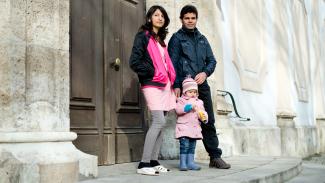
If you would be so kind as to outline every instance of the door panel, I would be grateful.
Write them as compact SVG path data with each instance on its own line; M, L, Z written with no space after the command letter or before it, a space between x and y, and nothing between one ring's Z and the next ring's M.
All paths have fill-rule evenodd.
M142 109L143 104L139 90L139 86L136 75L130 70L128 62L133 44L134 37L143 21L144 13L144 6L143 1L122 0L118 1L108 1L104 7L108 9L108 12L114 13L115 16L110 15L106 16L108 21L108 26L104 28L104 34L107 50L114 50L114 53L108 52L105 56L107 64L107 78L111 80L107 90L114 88L114 91L110 92L107 97L111 99L108 105L115 110L111 116L111 121L113 121L114 129L116 136L116 163L120 163L133 161L137 161L141 159L142 151L144 140L145 128ZM117 59L121 60L119 70L115 70L111 65ZM116 7L114 10L110 9L112 7Z
M139 107L139 86L134 74L128 66L128 62L132 48L133 44L134 36L137 30L142 22L143 12L139 12L137 8L142 5L135 3L131 3L128 1L122 1L121 6L121 27L120 36L124 43L131 43L129 44L123 44L122 48L120 51L121 58L123 66L121 72L122 87L121 85L122 90L121 92L122 96L120 96L122 106L131 106L135 106Z
M70 54L70 109L71 131L78 133L78 138L73 142L78 148L84 152L95 155L99 157L99 163L102 164L102 134L103 112L103 77L102 37L101 31L102 29L102 0L78 0L80 1L71 0L70 3L70 44L71 49Z
M144 2L133 0L71 0L71 60L70 66L71 72L71 87L70 108L71 130L78 133L78 137L74 144L81 150L87 153L93 154L99 156L99 164L103 165L134 161L137 161L141 159L145 130L143 115L143 104L136 75L131 71L128 65L128 61L131 51L134 37L139 27L143 23L144 13ZM117 58L120 60L119 69L112 67Z

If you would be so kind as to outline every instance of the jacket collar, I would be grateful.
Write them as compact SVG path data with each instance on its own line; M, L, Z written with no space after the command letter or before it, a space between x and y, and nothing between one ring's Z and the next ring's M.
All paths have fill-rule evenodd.
M193 29L187 29L186 27L182 26L182 28L178 31L184 34L190 35L192 34L193 36L193 33L195 37L200 38L202 35L196 27ZM182 38L185 39L187 38Z

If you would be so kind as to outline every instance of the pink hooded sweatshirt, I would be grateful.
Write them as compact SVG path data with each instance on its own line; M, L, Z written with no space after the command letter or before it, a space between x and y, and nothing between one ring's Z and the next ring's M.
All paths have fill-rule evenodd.
M202 139L203 137L201 131L202 131L198 115L193 109L189 112L184 112L184 108L186 104L192 104L196 105L199 109L203 111L206 116L208 121L208 117L207 113L204 108L203 101L197 98L192 98L182 95L183 96L177 99L176 110L178 117L175 130L176 138L184 137L188 137L196 139Z

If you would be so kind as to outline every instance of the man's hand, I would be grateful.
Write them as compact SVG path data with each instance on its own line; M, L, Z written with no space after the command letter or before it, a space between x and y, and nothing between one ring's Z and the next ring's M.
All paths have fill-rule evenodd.
M181 88L174 88L174 91L177 98L180 97L181 90L179 89Z
M207 76L205 72L200 72L202 73L197 74L194 79L199 86L201 84L206 80Z

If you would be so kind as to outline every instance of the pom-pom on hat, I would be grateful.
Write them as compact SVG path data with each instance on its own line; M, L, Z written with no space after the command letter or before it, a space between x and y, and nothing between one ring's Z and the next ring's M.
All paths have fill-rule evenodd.
M198 90L198 86L195 80L188 76L182 83L182 88L183 88L182 92L185 93L185 92L193 89Z

